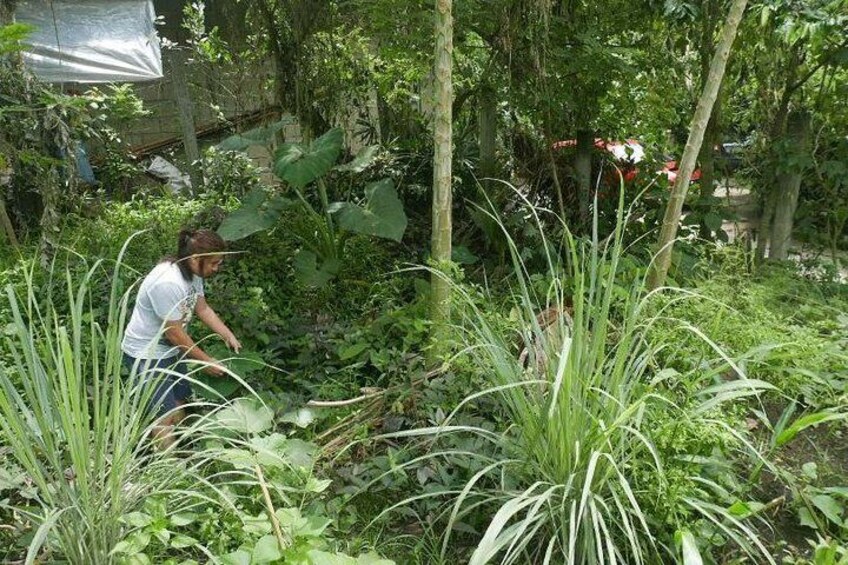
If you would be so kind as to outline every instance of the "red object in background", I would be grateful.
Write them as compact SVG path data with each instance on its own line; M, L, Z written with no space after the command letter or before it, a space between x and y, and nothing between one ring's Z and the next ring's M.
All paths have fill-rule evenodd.
M669 183L673 185L678 175L678 166L676 161L672 160L666 162L661 172L666 175ZM699 181L701 177L701 173L700 169L695 169L691 175L690 182L695 182Z
M597 137L594 142L594 147L598 150L607 152L614 157L615 167L609 175L605 175L608 184L617 184L623 179L624 183L631 183L636 179L639 173L639 169L636 165L645 159L645 149L636 139L628 139L624 142L605 140ZM666 160L663 167L657 173L665 176L669 184L673 186L678 174L677 160ZM577 143L575 139L555 142L552 147L558 149L576 147ZM697 182L701 176L701 170L696 168L691 177L690 182Z

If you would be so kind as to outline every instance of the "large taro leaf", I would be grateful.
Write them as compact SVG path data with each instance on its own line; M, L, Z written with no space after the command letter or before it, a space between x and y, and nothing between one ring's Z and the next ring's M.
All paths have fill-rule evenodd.
M220 410L215 416L216 420L222 425L237 432L254 434L263 432L271 428L273 424L274 412L257 399L239 398L227 407Z
M257 232L273 228L278 222L283 211L289 205L290 201L282 197L268 195L262 187L254 189L246 195L240 208L236 210L226 217L218 229L218 234L227 241L236 241Z
M366 200L364 207L348 202L335 202L330 207L330 212L337 215L339 226L343 229L357 233L385 238L400 242L407 226L407 218L391 179L385 179L368 185L365 190Z
M369 167L374 161L380 146L367 146L360 151L353 160L348 163L343 164L336 167L337 170L347 172L360 173Z
M213 376L203 373L196 376L197 380L210 388L200 387L195 387L195 392L200 396L209 400L221 400L221 397L230 398L242 389L241 383L237 380L228 375L218 376ZM265 363L259 353L242 351L235 357L227 360L225 364L228 369L243 379L248 380L251 375L265 368ZM232 355L229 351L211 348L206 348L209 353L219 359L226 359Z
M286 144L280 147L276 154L274 172L280 178L295 187L300 189L327 173L331 169L338 158L343 144L343 134L341 129L333 128L320 137L316 139L307 147L300 144Z
M338 272L340 267L340 263L337 259L329 258L319 261L319 257L313 252L306 250L299 250L294 258L293 263L296 278L305 285L319 288L325 286Z
M235 134L225 139L218 144L216 148L222 151L243 151L252 145L261 145L265 146L270 145L273 140L276 133L285 126L293 122L293 118L286 117L278 121L268 125L255 128L239 134Z

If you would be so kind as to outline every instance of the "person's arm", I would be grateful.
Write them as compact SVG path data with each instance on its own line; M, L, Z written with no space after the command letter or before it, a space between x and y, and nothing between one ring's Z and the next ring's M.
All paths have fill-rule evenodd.
M238 353L242 347L239 341L232 332L218 316L207 302L204 296L199 296L195 308L195 312L199 319L211 330L220 336L228 347L236 353Z
M213 376L221 376L225 374L224 369L220 367L216 359L207 354L202 348L197 345L184 329L180 320L175 321L168 321L165 325L164 335L171 344L177 347L186 355L191 358L209 364L204 367L204 371Z

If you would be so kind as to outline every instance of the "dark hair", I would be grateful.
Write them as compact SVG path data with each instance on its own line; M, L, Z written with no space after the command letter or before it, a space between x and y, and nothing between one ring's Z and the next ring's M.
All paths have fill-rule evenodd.
M184 279L190 282L193 274L188 264L187 259L193 255L208 255L221 253L226 251L227 246L225 241L214 231L207 229L192 230L190 229L184 229L179 232L177 252L176 256L167 257L167 259L177 264Z

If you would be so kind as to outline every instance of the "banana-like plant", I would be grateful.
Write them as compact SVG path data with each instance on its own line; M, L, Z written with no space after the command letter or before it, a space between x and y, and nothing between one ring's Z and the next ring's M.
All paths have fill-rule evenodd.
M309 220L295 234L303 246L294 258L295 271L300 281L313 286L324 286L339 272L347 238L356 233L400 241L406 228L407 219L392 180L387 178L366 185L361 203L346 201L330 203L325 176L333 170L359 173L372 164L377 147L367 147L348 163L336 165L343 148L343 132L335 127L308 145L294 143L284 144L276 151L273 170L291 196L268 189L255 189L246 196L241 207L227 217L218 230L221 236L230 241L241 239L255 233L275 228L286 210L294 207ZM263 143L268 134L273 133L273 126L229 138L220 147L226 150L242 150L251 145ZM318 203L317 208L306 195L309 189L317 191Z

